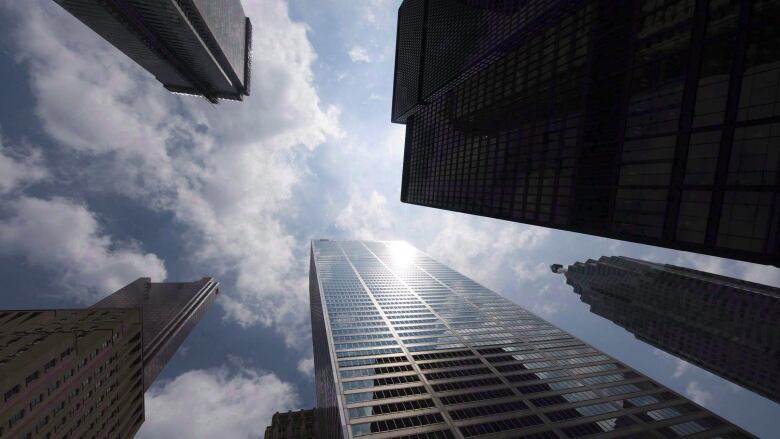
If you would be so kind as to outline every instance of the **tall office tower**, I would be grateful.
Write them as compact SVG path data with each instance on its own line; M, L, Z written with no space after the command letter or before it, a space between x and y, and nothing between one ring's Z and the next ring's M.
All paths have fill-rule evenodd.
M250 92L252 27L250 20L245 16L240 0L53 0L153 75L171 92L199 95L214 103L219 99L241 100Z
M0 311L0 392L4 393L0 405L0 438L79 438L84 437L131 438L144 421L143 394L218 293L218 285L211 277L188 283L151 283L148 278L140 278L87 309L67 310Z
M752 436L462 275L401 242L337 242L322 240L311 243L310 291L318 417L322 438L378 438L441 439L474 437L540 439L591 437L608 438L652 438L697 437L744 438Z
M276 412L272 418L272 424L265 429L264 439L320 439L315 409L304 410L283 412Z
M203 278L199 281L183 283L152 283L150 278L140 278L95 304L90 308L140 308L143 316L143 366L144 390L147 390L203 315L218 293L218 283L212 278Z
M628 330L639 339L780 403L780 382L777 375L780 370L780 289L754 283L667 264L660 264L624 257L602 257L597 261L578 262L566 268L555 264L552 270L564 273L568 283L593 312Z
M404 0L399 9L392 121L407 124L401 196L404 202L606 237L780 266L780 27L780 0L680 0L652 1L574 0Z
M93 309L75 310L15 311L0 311L0 391L3 395L0 405L0 438L76 438L89 437L112 438L132 438L144 421L141 338L141 315L138 309L113 310Z

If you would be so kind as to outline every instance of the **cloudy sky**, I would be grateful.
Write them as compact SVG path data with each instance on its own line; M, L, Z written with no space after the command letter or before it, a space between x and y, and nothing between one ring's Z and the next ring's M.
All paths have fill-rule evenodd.
M399 202L404 127L389 123L395 34L395 12L400 0L242 0L255 26L252 95L244 102L212 106L201 99L169 95L158 82L51 1L0 1L0 245L0 273L5 281L0 296L2 308L86 306L140 276L179 282L214 275L221 283L223 293L146 396L146 419L140 438L165 438L260 437L274 411L311 407L314 403L308 300L308 248L310 238L404 240L759 436L772 437L780 406L644 344L607 321L590 314L561 279L546 268L552 262L566 263L614 254L672 263L780 286L778 269L406 205Z

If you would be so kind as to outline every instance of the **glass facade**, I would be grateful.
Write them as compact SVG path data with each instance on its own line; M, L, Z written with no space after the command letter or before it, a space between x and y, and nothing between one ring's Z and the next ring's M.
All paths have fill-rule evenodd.
M340 242L321 240L311 242L310 286L318 412L322 438L428 438L507 437L533 439L586 437L659 438L683 437L696 432L707 432L707 437L744 438L752 436L453 270L402 242Z
M666 264L660 264L624 257L603 257L598 260L575 263L564 270L567 282L593 312L628 330L639 339L780 403L780 381L776 378L780 367L780 289L759 284Z
M745 1L695 0L622 1L606 0L512 2L467 0L405 0L399 11L393 121L407 125L401 198L404 202L743 260L780 265L780 34L775 24L780 18L780 0Z
M219 291L217 282L212 278L203 278L194 282L166 283L153 283L150 278L140 278L121 289L105 297L90 308L141 309L143 318L143 359L144 391L148 389L163 369L215 299Z
M177 93L200 95L215 104L220 99L241 100L250 93L252 24L245 15L240 0L126 0L118 1L68 0L54 0L62 7L150 73L169 90Z

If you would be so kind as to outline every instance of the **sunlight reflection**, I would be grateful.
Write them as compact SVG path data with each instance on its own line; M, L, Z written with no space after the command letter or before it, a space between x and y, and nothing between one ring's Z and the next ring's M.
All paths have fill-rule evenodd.
M393 259L393 264L401 264L408 263L412 262L417 251L416 249L405 242L401 241L389 243Z

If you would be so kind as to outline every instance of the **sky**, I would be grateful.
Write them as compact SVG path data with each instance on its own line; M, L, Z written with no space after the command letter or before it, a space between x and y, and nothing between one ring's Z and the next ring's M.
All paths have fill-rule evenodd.
M154 78L51 1L0 0L0 222L0 272L5 282L0 294L0 307L7 309L83 307L141 276L158 281L190 281L213 275L221 284L221 294L146 395L146 419L139 438L259 438L274 412L313 407L315 401L308 301L308 252L311 238L404 240L643 373L762 438L778 437L773 422L780 414L780 406L639 341L625 331L588 311L561 276L549 272L550 263L568 264L606 255L622 255L669 263L779 286L780 269L404 204L399 201L405 127L389 123L398 0L242 0L254 26L252 94L242 103L224 102L214 107L202 99L169 94Z

